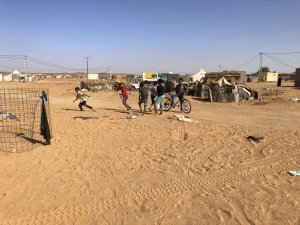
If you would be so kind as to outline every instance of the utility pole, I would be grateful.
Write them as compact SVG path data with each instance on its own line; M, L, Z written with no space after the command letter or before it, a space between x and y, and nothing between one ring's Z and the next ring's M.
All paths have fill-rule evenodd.
M24 55L23 59L24 73L27 78L27 57L28 56Z
M87 75L88 77L89 65L89 58L92 58L90 57L84 57L86 60L87 71Z
M260 79L262 76L262 67L263 63L262 58L263 52L261 52L259 53L260 57L260 62L259 73Z
M112 80L112 66L109 67L110 80Z

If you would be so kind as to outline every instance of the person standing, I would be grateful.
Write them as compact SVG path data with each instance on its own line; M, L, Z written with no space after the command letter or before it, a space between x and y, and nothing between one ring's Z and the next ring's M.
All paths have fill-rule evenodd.
M151 89L151 104L148 109L151 113L152 110L151 109L151 106L154 106L155 109L155 101L157 94L157 82L156 80L153 84L152 88Z
M282 77L278 77L277 84L278 87L280 87L282 82Z
M184 84L183 83L183 78L179 78L179 84L177 84L175 89L177 97L179 98L180 104L180 109L182 113L183 109L184 95L184 94L187 89L186 88Z
M155 114L159 113L158 112L158 108L160 108L160 112L159 115L162 115L163 114L164 106L164 91L165 91L163 83L165 82L161 79L158 80L157 93L157 97L155 103Z
M146 112L147 105L148 101L148 90L145 86L145 83L143 82L140 83L139 94L139 100L138 104L141 111L141 113ZM144 105L144 110L143 112L142 105L143 103Z

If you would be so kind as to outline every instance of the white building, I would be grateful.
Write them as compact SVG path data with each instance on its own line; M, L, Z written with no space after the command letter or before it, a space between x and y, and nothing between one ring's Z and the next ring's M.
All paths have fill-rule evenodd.
M97 74L90 74L89 72L88 76L88 80L99 80L99 75Z
M10 82L12 81L12 74L8 74L10 75L3 75L3 81Z
M34 80L35 80L35 75L31 75L21 74L19 71L15 70L14 69L13 73L9 74L10 75L4 76L7 78L3 80L6 81L13 81L24 82L28 81L30 82Z
M205 76L207 72L203 69L200 69L198 72L191 76L191 82L201 81L201 78L202 80Z
M268 82L273 82L278 80L278 73L274 72L263 72L262 75L261 79L263 80L261 81Z
M3 81L3 76L4 75L0 74L0 82Z

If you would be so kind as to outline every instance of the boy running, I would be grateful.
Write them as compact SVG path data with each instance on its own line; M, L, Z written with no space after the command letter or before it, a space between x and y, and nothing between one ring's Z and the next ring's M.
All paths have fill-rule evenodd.
M76 95L76 99L72 102L74 102L79 99L80 101L79 105L80 111L85 111L83 110L83 106L84 106L94 111L95 111L92 106L87 105L86 101L86 97L84 96L91 97L87 95L82 92L79 87L76 87L75 89Z
M148 101L148 91L146 87L145 86L144 82L142 82L140 83L139 94L139 100L138 104L141 111L141 113L146 112L147 105ZM143 112L142 105L143 103L144 105L144 110Z
M121 94L122 102L124 106L125 106L127 110L130 110L131 108L127 103L128 97L128 93L126 89L125 84L122 82L120 85L118 90L121 90L122 93Z

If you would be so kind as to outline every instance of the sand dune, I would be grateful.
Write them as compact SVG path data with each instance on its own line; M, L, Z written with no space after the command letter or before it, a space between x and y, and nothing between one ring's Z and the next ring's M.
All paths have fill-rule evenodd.
M54 137L51 146L39 146L32 151L19 154L0 153L0 224L131 224L279 224L300 224L300 179L286 174L289 169L300 169L299 159L300 155L300 104L287 101L291 97L300 97L300 91L291 87L280 87L285 94L278 96L267 96L259 103L246 102L225 104L215 103L206 103L190 98L193 108L190 117L200 122L187 124L167 119L171 115L178 112L178 108L159 117L151 114L140 115L134 120L121 119L125 112L118 95L112 92L90 93L89 103L96 108L96 112L88 111L80 112L76 103L71 103L74 98L73 89L80 82L72 81L58 82L51 81L17 85L48 87L50 91L51 112ZM248 135L260 135L265 137L261 143L249 142L244 137ZM132 93L129 97L129 104L137 109L137 93ZM277 88L272 84L251 84L255 88L268 87ZM99 118L94 120L73 119L79 116L94 116ZM1 84L7 87L14 84Z

